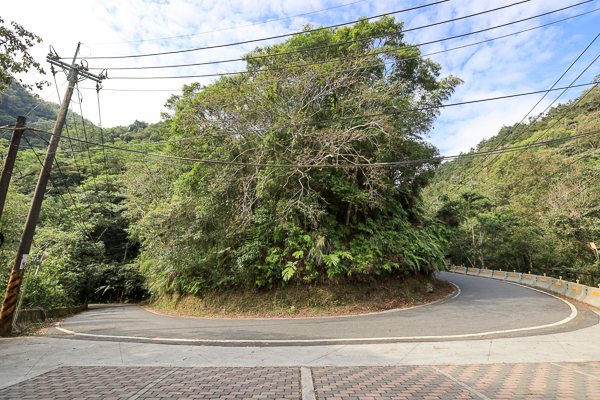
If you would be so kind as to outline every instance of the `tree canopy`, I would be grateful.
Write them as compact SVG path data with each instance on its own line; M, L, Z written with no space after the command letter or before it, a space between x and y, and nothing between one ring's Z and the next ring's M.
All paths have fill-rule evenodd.
M9 27L4 25L4 21L0 16L0 93L7 87L16 83L25 88L31 90L34 86L40 89L49 82L44 81L40 81L32 85L25 83L20 79L13 76L15 74L34 70L41 74L45 73L41 66L29 53L29 49L37 43L41 43L42 39L38 36L27 30L17 23L13 21Z
M170 145L169 154L206 160L239 164L197 164L189 169L169 166L171 181L157 183L159 197L147 194L144 168L129 174L130 197L141 216L132 229L143 245L144 268L157 289L191 292L226 285L278 286L288 281L309 282L347 278L366 279L385 273L427 272L438 265L443 255L438 227L425 222L417 205L420 192L432 176L436 164L420 164L373 167L366 164L433 157L438 151L424 140L438 114L438 109L462 81L452 76L440 78L441 66L421 56L419 49L403 42L402 24L388 17L372 22L364 20L351 27L310 31L312 27L280 44L258 48L246 56L247 72L222 77L208 86L192 85L168 101L171 139L195 138ZM349 168L329 168L341 164L364 164Z

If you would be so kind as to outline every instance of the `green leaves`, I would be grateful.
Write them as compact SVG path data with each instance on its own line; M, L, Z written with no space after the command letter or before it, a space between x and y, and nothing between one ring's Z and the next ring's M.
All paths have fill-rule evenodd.
M4 20L0 17L0 93L8 86L17 83L27 89L33 89L32 85L25 83L20 79L15 79L13 74L27 72L32 69L41 74L46 74L41 66L29 53L29 49L37 43L41 43L42 39L38 36L28 31L16 22L12 22L10 27L4 25ZM44 86L50 84L46 81L35 82L34 86L40 89Z
M441 236L423 229L418 203L420 190L430 180L436 164L425 167L408 165L379 168L364 166L352 168L293 167L299 165L364 164L431 157L438 151L422 139L436 119L437 111L413 112L414 107L441 105L461 81L451 77L440 79L440 65L418 57L419 49L404 50L402 24L387 16L377 22L365 20L351 27L301 33L280 44L259 48L247 56L248 72L223 77L203 88L196 84L185 88L183 95L171 98L168 138L196 138L170 144L167 154L210 160L243 163L247 165L209 165L192 167L189 172L171 175L160 196L152 202L137 200L141 190L132 191L129 200L143 209L132 229L143 245L142 257L157 260L154 268L146 274L153 284L167 291L186 291L200 287L244 286L275 287L293 283L309 283L408 271L427 272L438 264ZM140 169L128 171L132 189L154 178ZM257 164L290 165L285 168L256 167ZM304 50L316 46L328 46L318 50ZM335 44L351 40L358 41L339 46ZM381 39L361 39L382 34ZM381 117L363 117L389 112ZM416 237L422 244L411 243Z
M290 280L293 276L297 269L297 261L295 262L290 262L288 261L285 268L282 273L282 277L284 282L286 282Z

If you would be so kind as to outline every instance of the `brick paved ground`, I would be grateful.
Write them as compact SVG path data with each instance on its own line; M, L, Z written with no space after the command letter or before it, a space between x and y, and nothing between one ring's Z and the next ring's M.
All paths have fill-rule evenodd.
M326 367L312 368L316 392L319 400L352 399L512 399L554 399L567 400L600 399L600 362L584 363L497 364L485 365L439 366L360 367ZM0 399L130 399L200 399L204 398L239 399L300 399L299 368L182 368L108 367L63 367L16 385L0 390Z
M0 399L34 399L38 400L51 399L129 399L133 400L154 399L249 399L255 398L266 399L300 399L299 368L151 368L129 367L63 367L0 391Z
M315 386L319 399L337 400L348 399L424 399L453 398L468 399L472 398L469 391L427 366L408 366L406 367L341 367L313 368Z
M495 364L487 365L445 366L359 367L337 367L313 368L315 386L319 399L337 400L346 399L480 399L536 399L545 400L554 399L567 400L574 399L579 400L600 399L600 362L586 363ZM451 377L463 384L457 383Z

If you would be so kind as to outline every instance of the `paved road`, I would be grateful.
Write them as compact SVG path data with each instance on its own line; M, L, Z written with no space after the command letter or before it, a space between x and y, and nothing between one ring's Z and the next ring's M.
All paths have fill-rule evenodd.
M406 340L435 340L470 339L461 335L524 329L557 323L573 315L573 310L563 301L526 287L482 278L446 273L442 273L441 277L458 285L461 291L459 296L446 301L422 307L360 316L286 319L218 319L173 317L154 314L136 306L101 306L67 320L60 326L76 333L129 337L184 339L211 341L227 340L272 342L279 341L316 341L343 340L369 342L385 339L389 341ZM499 333L483 337L508 337L555 333L582 328L598 323L598 316L584 307L578 307L578 316L567 323L556 326L519 332ZM474 340L483 336L473 336Z

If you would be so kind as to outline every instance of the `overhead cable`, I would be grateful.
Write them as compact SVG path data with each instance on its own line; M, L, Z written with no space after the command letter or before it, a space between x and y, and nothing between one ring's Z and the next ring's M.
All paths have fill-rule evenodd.
M313 29L305 31L297 32L269 37L238 42L228 43L217 45L188 49L163 52L134 55L116 56L107 56L85 57L88 59L116 59L135 58L156 56L165 55L184 53L210 49L227 47L276 39L293 36L298 34L315 32L329 29L363 21L375 18L392 15L424 8L451 1L449 0L440 0L436 2L410 8L386 13L338 24ZM524 0L521 2L527 2L532 0ZM62 59L68 59L68 57L62 57ZM594 1L592 0L588 0L585 2Z
M398 48L388 49L375 53L358 56L347 57L341 60L350 59L355 59L379 54L388 53L392 51L405 50L414 48L464 37L492 30L504 27L522 22L557 12L575 6L570 6L562 9L556 10L549 12L511 22L467 33L421 43L414 45L405 46ZM194 75L172 76L146 77L112 77L108 79L116 80L159 79L170 79L193 78L237 75L249 71L236 71L238 72L206 74ZM274 68L264 68L259 71L277 71L292 68L296 68L333 62L337 59L329 60L299 64ZM321 46L321 48L339 45L339 43L333 45ZM270 57L278 56L277 54L269 56ZM360 41L364 39L360 39L352 42ZM370 37L370 39L378 37ZM594 10L587 13L596 11Z
M587 51L598 38L600 34L598 34L569 66L544 95L528 112L522 119L522 120L505 135L503 139L495 148L502 146L515 131L533 111L547 95L571 69L577 62ZM570 89L583 73L595 62L598 57L583 70L579 75L563 92L544 110L545 113L566 91ZM466 176L470 175L475 176L492 163L492 159L486 164L482 164L480 168L475 172L471 172ZM530 129L532 125L529 125L522 133L523 133ZM487 182L495 173L484 181ZM535 120L536 120L540 117L538 116Z
M509 152L518 150L524 148L538 147L593 135L598 134L600 130L593 131L567 137L540 142L483 152L463 154L451 156L443 156L424 159L362 164L358 163L348 164L279 164L249 163L230 161L224 161L165 155L163 154L152 153L89 142L78 139L73 140L84 143L88 143L95 146L115 150L136 154L155 157L208 164L245 166L260 167L295 168L344 168L367 167L381 167L420 163L439 162L446 160L484 156L491 154L502 152ZM26 130L48 134L55 136L62 136L33 128L25 127Z
M404 113L424 111L435 109L492 101L519 97L547 92L549 90L539 90L541 91L528 92L467 101L436 106L423 107L407 110L390 111L386 112L334 119L316 121L307 123L296 124L292 124L269 128L262 131L268 131L286 129L307 126L331 123L352 120L402 114ZM247 133L257 133L254 131L252 132L249 131L245 132L227 132L216 135L209 135L152 142L147 142L119 145L118 148L126 147L152 145L206 139L240 135ZM568 88L594 85L594 82L569 86ZM48 133L44 131L31 128L26 128L33 132ZM566 88L553 88L552 90L562 90ZM70 151L60 151L56 153L67 153ZM82 143L92 143L83 140ZM68 140L77 140L71 138ZM90 150L99 150L91 148Z
M66 190L69 195L74 207L77 212L80 223L80 227L83 227L92 242L94 247L98 252L103 257L106 262L109 262L105 255L99 248L96 242L92 236L84 221L79 208L76 203L67 185ZM42 167L50 180L56 189L68 213L70 213L68 207L67 203L50 173L46 168L31 144L25 135L22 136L27 142L31 148L38 162ZM61 170L58 162L55 158L56 165L59 172L65 181L66 180ZM76 223L77 225L77 220L75 219ZM51 135L55 134L50 133Z
M116 70L170 68L197 66L242 61L263 58L272 58L316 49L320 49L323 47L313 47L291 52L285 52L268 55L258 56L246 58L241 58L226 60L221 60L209 62L186 64L181 64L166 66L133 67L117 68L88 68L91 70L95 69L100 70L105 70L107 69ZM431 53L421 54L422 57L446 52L496 40L512 36L544 27L568 20L598 11L599 9L594 9L589 11L567 17L551 22L534 27L489 39L449 49L438 51ZM382 54L394 51L411 48L407 46L405 47L387 49L379 52L372 52L365 56ZM347 57L331 59L325 62L345 61L344 60L359 58L359 56ZM362 40L369 40L373 38L379 38L382 36L375 36L359 39ZM426 45L432 43L424 43L416 46ZM298 64L305 66L314 64ZM522 22L523 21L516 21L510 24ZM340 44L329 45L336 46ZM440 40L448 40L448 38ZM495 30L495 27L490 28ZM479 33L480 31L474 32Z
M568 17L548 23L489 39L455 47L429 53L421 54L420 56L407 58L403 59L404 62L415 58L424 57L435 55L465 48L493 41L501 39L537 29L575 18L598 11L600 8ZM185 90L180 88L176 89L117 89L103 88L104 91L135 92L171 92L182 91ZM220 86L220 88L228 88L266 84L271 83L284 81L288 78L283 79L267 80L258 82L246 83L241 83L236 85L224 86ZM362 66L338 71L333 71L315 75L316 76L323 76L365 68L365 66ZM372 55L388 52L391 50L387 50L377 53L369 53ZM84 87L83 90L97 90L97 88L90 88ZM393 61L382 63L385 64L393 63Z
M469 104L506 99L531 95L547 92L549 90L539 90L541 91L528 92L475 100L432 107L426 107L387 113L372 114L355 117L348 117L351 119L365 118L396 114L401 113L423 111L434 109ZM246 133L256 133L254 132L232 132L230 133L223 133L215 135L209 135L176 139L166 140L151 142L144 142L129 144L119 145L119 147L131 147L155 145L170 143L208 139L239 135ZM321 124L341 121L345 119L332 119L330 120L318 121L311 124ZM301 124L295 125L287 125L283 127L273 128L274 129L281 129L305 126ZM593 82L566 87L568 88L589 86L594 84ZM566 89L565 87L549 89L552 91L556 91ZM59 151L56 153L70 153L70 151ZM85 151L76 151L73 153L79 153ZM91 148L90 150L100 150Z
M362 42L374 39L378 39L391 36L398 33L387 33L379 35L369 36L347 41L338 42L333 44L311 47L285 52L232 59L198 63L157 66L127 67L123 67L109 68L112 70L134 70L183 67L198 66L252 60L266 58L272 59L273 58L312 51L341 46L347 44ZM481 12L430 24L402 30L400 34L457 21L497 11L523 3L532 0L524 0L519 2ZM299 35L313 32L313 30L306 31L292 34L290 35ZM410 48L410 47L400 47L399 49ZM101 68L90 68L93 69L103 69ZM326 28L320 28L316 30L325 29ZM334 62L336 59L332 59Z
M572 81L571 85L562 92L544 111L545 112L549 109L551 105L561 97L594 63L600 58L600 54L598 54L592 62ZM552 125L553 126L548 127L545 131L540 137L540 139L546 136L549 131L559 122L567 115L568 111L571 107ZM485 180L485 183L498 172L504 170L509 164L517 158L524 153L520 153L515 157L507 162L499 171L495 171L492 175ZM583 52L580 56L589 48L600 35L600 32ZM528 129L532 126L530 125L527 129ZM577 103L582 100L580 99Z
M347 3L310 12L284 17L248 24L206 31L190 34L158 38L144 39L129 41L116 42L98 43L89 43L92 45L104 45L125 44L149 42L183 38L196 36L205 34L237 29L261 25L285 20L300 17L349 6L367 1L368 0L359 0L349 3Z

